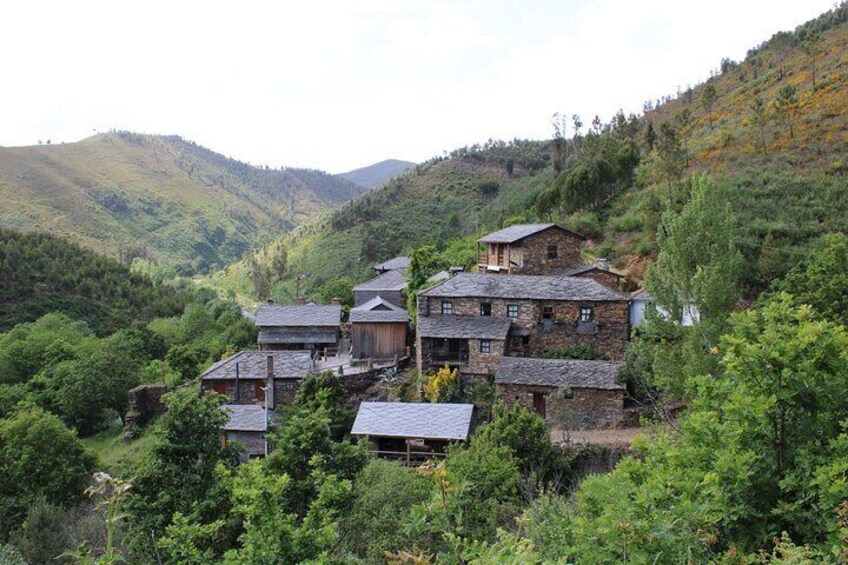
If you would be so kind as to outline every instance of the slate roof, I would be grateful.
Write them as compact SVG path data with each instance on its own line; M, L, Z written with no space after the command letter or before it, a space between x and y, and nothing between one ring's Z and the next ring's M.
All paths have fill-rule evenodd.
M623 274L607 269L602 268L595 265L575 265L558 272L563 276L575 276L593 271L595 270L611 274L620 278L624 278Z
M653 299L651 295L647 291L643 290L638 290L633 292L630 296L631 300L640 300L649 301Z
M421 337L434 338L484 339L505 340L511 324L511 320L507 318L500 318L477 316L438 315L425 317L419 316L417 324L417 332Z
M477 240L480 243L513 243L553 227L565 231L582 239L586 239L584 237L551 223L543 223L539 224L517 224L489 234Z
M444 282L420 292L421 296L444 297L475 297L490 298L583 301L627 301L627 296L605 286L590 278L584 278L560 276L501 275L461 273Z
M354 287L352 291L403 291L407 286L407 281L403 273L397 270L390 270L386 272L360 284Z
M397 402L361 402L351 433L352 435L428 439L457 440L466 440L470 432L474 406L469 404L407 403Z
M409 315L406 310L384 299L378 295L370 300L359 306L351 309L349 318L351 323L396 323L400 322L405 323L409 321Z
M335 344L338 340L338 327L311 326L307 327L298 327L288 326L286 327L270 327L266 329L260 329L258 336L258 343L262 345L281 344Z
M229 421L221 428L226 431L242 431L265 432L267 428L267 416L265 407L257 405L238 405L232 404L219 407L229 415Z
M503 357L495 378L495 383L577 388L588 388L614 390L623 390L625 386L616 382L616 378L620 368L620 364L603 361L585 360L568 360Z
M238 363L240 379L265 379L267 375L267 358L270 354L274 359L274 374L276 378L303 378L314 369L310 351L267 351L245 350L214 364L201 375L203 380L217 379L234 380L236 376L236 367Z
M383 271L388 271L397 270L402 271L406 270L409 264L409 258L405 256L399 256L373 266L374 270Z
M298 305L272 305L263 305L256 314L256 325L261 327L276 326L339 326L341 322L341 305L320 305L316 304Z

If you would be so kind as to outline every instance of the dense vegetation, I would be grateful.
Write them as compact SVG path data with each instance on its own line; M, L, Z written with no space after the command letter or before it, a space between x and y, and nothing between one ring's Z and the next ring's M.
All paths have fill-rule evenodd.
M0 149L0 213L3 226L30 231L47 231L94 250L129 262L135 255L154 259L187 273L204 272L241 258L245 251L265 243L309 219L363 192L364 188L337 177L318 171L287 168L256 167L230 159L175 136L157 136L117 132L97 135L77 143Z
M848 230L848 168L845 163L848 93L848 6L843 4L792 32L782 32L756 48L741 62L724 60L707 82L645 104L641 116L617 114L606 124L596 118L587 124L578 116L554 115L554 139L546 142L495 142L464 148L414 167L385 186L346 205L328 217L302 227L275 244L287 248L290 269L271 292L278 301L293 298L296 283L308 291L345 272L358 280L368 276L368 265L424 245L435 245L440 252L460 237L466 244L483 232L524 220L553 220L591 238L587 255L608 258L638 281L658 249L656 235L661 216L668 209L677 210L689 199L690 175L707 171L726 193L743 229L737 235L747 265L743 285L755 295L821 243L823 234ZM254 295L249 266L241 262L214 276L213 283L248 300Z
M0 302L2 306L0 317L0 330L7 330L18 323L34 321L47 313L61 312L75 319L85 320L91 329L101 335L129 325L133 321L147 321L159 316L169 316L181 312L189 298L186 292L173 287L157 287L148 279L114 260L83 249L51 235L43 234L25 234L0 227Z

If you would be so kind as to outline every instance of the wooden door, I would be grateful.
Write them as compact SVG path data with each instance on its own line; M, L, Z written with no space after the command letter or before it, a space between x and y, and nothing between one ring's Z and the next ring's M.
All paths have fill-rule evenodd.
M254 382L254 391L257 405L258 404L264 405L265 401L265 391L263 387L264 386L264 382L260 380Z
M534 408L537 413L541 418L546 419L546 402L545 395L540 393L534 393L533 396Z

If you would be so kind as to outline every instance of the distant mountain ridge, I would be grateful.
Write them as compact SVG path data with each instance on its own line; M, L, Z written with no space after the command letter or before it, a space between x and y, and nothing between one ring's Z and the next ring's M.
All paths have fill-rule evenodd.
M358 185L368 188L376 188L416 164L412 162L394 159L387 159L371 165L336 175Z
M107 255L125 257L145 253L186 273L204 271L239 259L247 252L366 191L362 186L320 171L294 168L272 169L257 167L231 159L177 136L141 135L127 131L96 135L76 143L37 146L0 148L0 225L26 231L46 231Z

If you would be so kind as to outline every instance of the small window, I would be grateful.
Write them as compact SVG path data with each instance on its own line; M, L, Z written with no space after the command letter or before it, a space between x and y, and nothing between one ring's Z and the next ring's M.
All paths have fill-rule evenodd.
M562 389L561 390L561 398L565 400L573 400L574 398L574 393L572 389L567 387Z
M480 315L483 316L491 316L492 306L492 304L488 302L481 302L480 305Z
M441 313L444 315L451 315L453 312L452 302L450 301L442 301L441 304Z
M556 245L548 245L547 248L547 255L548 259L557 259L558 257L558 246Z
M490 340L480 340L480 352L483 353L487 354L491 352L491 347Z
M581 306L580 311L580 322L588 322L593 320L594 315L592 306Z
M519 315L519 305L515 304L507 304L507 317L513 319L517 319Z
M554 315L554 310L553 306L543 306L542 315L542 319L546 320L550 320L553 319Z

